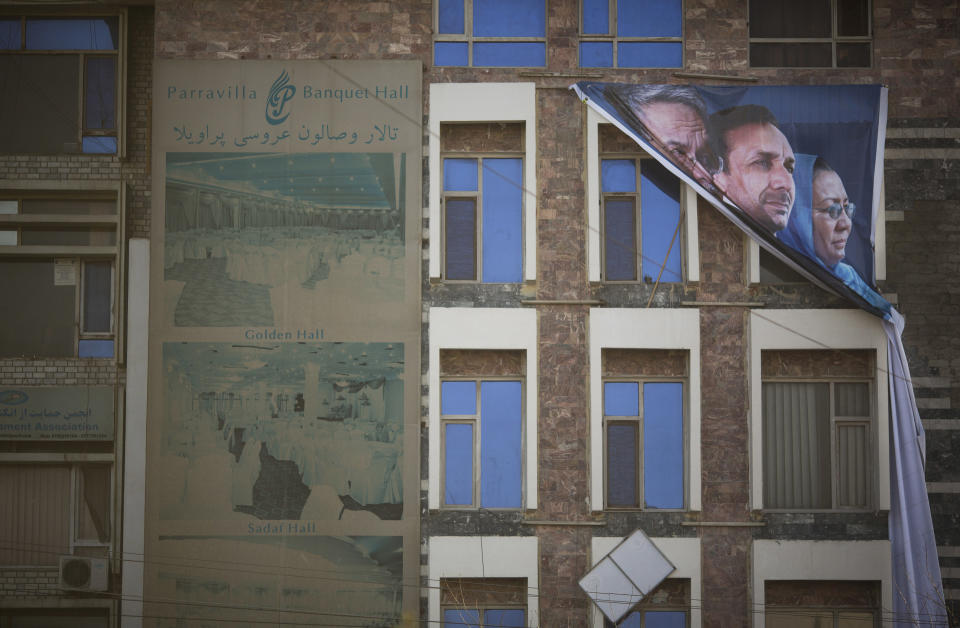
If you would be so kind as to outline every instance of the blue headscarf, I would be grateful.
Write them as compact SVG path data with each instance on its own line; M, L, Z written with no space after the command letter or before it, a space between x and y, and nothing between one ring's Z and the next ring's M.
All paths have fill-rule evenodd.
M776 234L777 239L828 270L877 309L883 311L888 318L892 306L873 288L866 283L855 269L842 261L832 266L825 264L816 254L813 236L813 177L814 165L817 155L796 154L794 174L795 190L794 204L786 228Z
M821 260L817 257L813 243L812 191L813 177L813 167L817 157L813 155L803 154L795 154L795 167L793 175L795 186L794 204L786 227L775 235L779 240L800 253L826 267Z

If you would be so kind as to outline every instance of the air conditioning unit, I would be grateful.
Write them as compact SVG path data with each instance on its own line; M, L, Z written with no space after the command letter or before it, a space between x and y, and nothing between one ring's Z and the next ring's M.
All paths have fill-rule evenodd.
M61 556L59 560L59 588L66 590L83 591L108 591L109 574L108 563L106 559L71 556Z

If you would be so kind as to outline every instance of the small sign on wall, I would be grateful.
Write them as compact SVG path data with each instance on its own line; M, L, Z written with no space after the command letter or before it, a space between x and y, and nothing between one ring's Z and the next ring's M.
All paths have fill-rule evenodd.
M71 286L76 285L76 262L72 259L55 259L54 268L54 286Z
M110 440L114 437L115 393L113 386L68 386L64 387L34 387L0 388L0 440Z

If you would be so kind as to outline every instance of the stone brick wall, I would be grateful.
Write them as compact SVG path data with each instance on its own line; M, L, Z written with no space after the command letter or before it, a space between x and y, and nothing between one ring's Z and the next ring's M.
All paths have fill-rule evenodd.
M58 595L62 592L58 589L58 567L27 568L23 567L0 569L0 598L17 599L31 598L41 596Z

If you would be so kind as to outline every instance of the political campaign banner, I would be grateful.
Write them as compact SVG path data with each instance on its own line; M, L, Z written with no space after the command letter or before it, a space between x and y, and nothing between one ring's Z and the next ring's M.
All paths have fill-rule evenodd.
M871 313L887 318L892 307L874 287L873 236L879 202L881 157L886 119L886 88L871 85L711 87L698 86L581 82L573 86L578 95L760 243L763 247L824 288L845 297Z
M886 88L874 85L713 87L582 82L572 86L579 96L775 256L820 286L844 297L882 319L889 346L887 370L892 419L890 536L892 567L896 592L893 612L898 626L922 622L945 627L942 583L924 476L925 450L923 433L902 341L904 319L878 292L874 283L873 252L875 226L879 209L887 97Z

